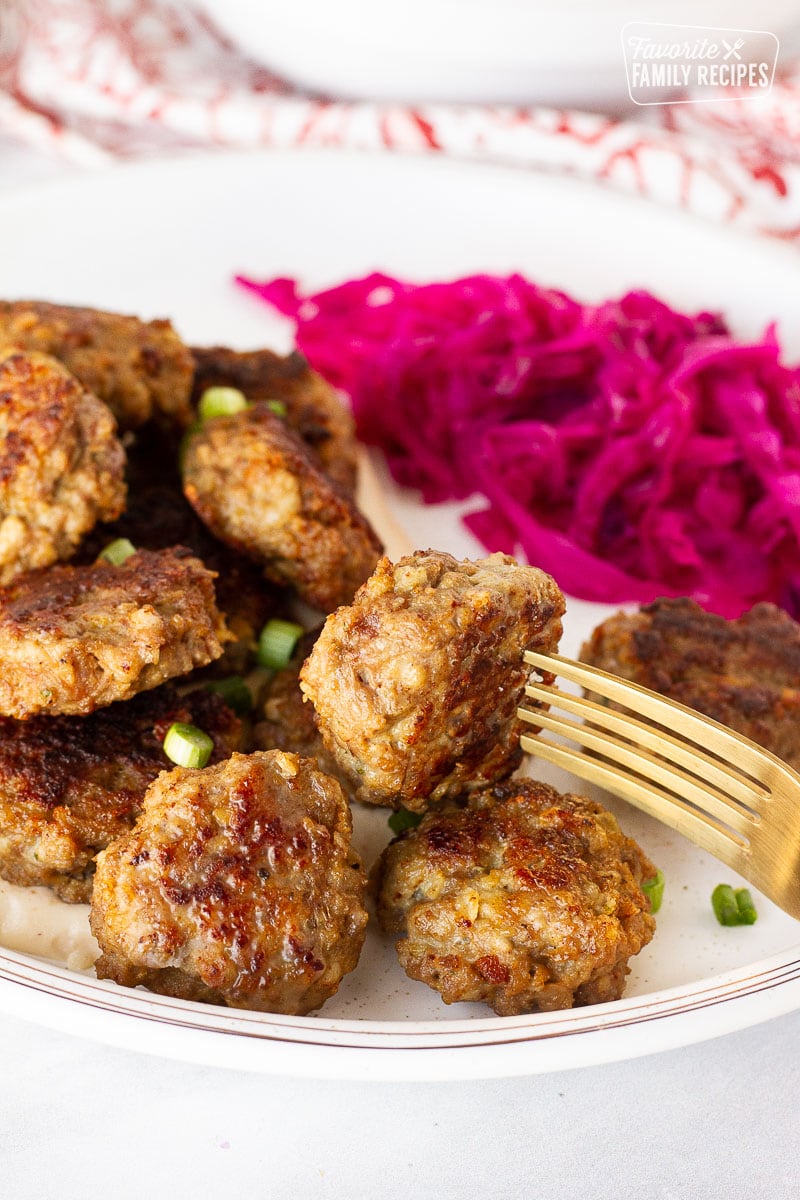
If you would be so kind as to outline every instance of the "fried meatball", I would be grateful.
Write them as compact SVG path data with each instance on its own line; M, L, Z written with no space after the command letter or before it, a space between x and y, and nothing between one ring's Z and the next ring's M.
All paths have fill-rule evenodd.
M40 301L0 301L0 344L46 353L59 360L93 393L109 406L123 430L136 428L155 415L186 426L192 417L190 398L194 366L192 357L167 320L142 321L132 316Z
M246 756L237 754L221 765L200 770L177 769L161 775L145 794L143 811L132 832L118 839L98 857L90 924L103 952L96 965L97 976L179 997L244 1008L295 1014L310 1012L335 993L343 976L356 967L368 919L363 903L366 881L359 859L350 846L351 816L340 786L299 756L274 751Z
M326 747L319 732L313 706L305 701L300 687L299 676L302 665L317 639L321 626L308 632L301 638L287 667L275 673L267 686L262 707L263 717L253 728L253 740L256 747L265 750L276 748L313 759L320 770L339 780L346 794L350 794L352 782L340 769L336 760Z
M128 454L129 499L126 511L117 521L97 528L84 544L78 557L80 561L93 561L108 542L121 537L129 539L136 548L160 551L178 545L187 547L215 574L214 589L218 607L225 617L232 640L226 644L222 655L206 670L215 676L246 672L256 651L259 634L269 618L285 611L289 602L287 593L265 579L256 565L215 538L198 517L184 496L179 472L177 439L171 439L152 424L137 433Z
M351 492L356 488L357 456L354 419L331 386L311 368L305 358L296 351L285 358L265 349L243 352L216 346L207 348L192 347L195 363L194 400L198 401L204 390L212 386L231 386L239 389L250 401L279 400L287 407L286 422L315 453L324 472Z
M100 520L112 520L122 511L125 501L125 453L116 434L116 424L111 412L54 359L42 354L7 350L0 355L0 585L8 583L19 574L71 557L83 536Z
M628 971L628 959L650 941L656 926L640 884L657 871L634 841L624 836L614 816L598 804L579 796L561 794L545 784L526 779L506 782L471 796L465 807L450 806L425 816L418 827L398 836L383 853L377 872L379 922L386 932L405 934L396 951L407 974L440 992L445 1002L484 1001L502 1016L604 1002L620 998Z
M102 561L89 566L57 566L23 576L0 590L0 715L23 719L39 714L82 714L149 689L219 657L228 635L214 600L213 575L185 549L158 552L139 551L118 567Z
M241 723L220 697L200 689L182 697L169 684L85 716L36 717L24 722L0 717L0 876L17 885L50 887L66 902L89 903L96 853L131 827L140 810L144 792L157 775L171 765L161 747L168 728L174 721L195 724L215 741L211 762L219 762L241 746Z
M422 811L430 804L511 774L521 760L516 712L530 671L522 659L525 648L554 652L560 639L564 599L553 579L537 568L519 565L511 557L498 553L480 561L458 561L447 553L419 551L393 564L385 557L350 606L331 614L301 672L301 688L314 707L324 742L351 781L358 800Z
M598 627L580 652L583 660L689 706L743 734L800 770L800 626L778 607L762 602L735 621L705 611L691 599L661 599L634 613L617 613Z
M348 494L322 472L312 460L308 448L267 405L259 403L237 414L208 420L188 442L184 460L184 490L189 501L212 532L236 550L259 562L268 578L277 583L292 586L307 603L325 613L350 600L373 569L382 549L379 540Z

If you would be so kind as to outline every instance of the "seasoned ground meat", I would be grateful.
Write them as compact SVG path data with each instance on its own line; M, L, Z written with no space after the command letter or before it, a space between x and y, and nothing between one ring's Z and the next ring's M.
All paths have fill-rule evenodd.
M340 769L336 760L326 747L319 732L313 706L305 701L300 687L299 674L303 663L310 652L320 632L319 627L308 632L301 638L287 667L275 673L268 685L262 706L262 719L253 726L253 740L256 747L265 750L276 748L313 759L320 770L338 779L348 796L353 782Z
M349 607L342 607L329 618L301 672L301 688L314 707L324 742L351 781L358 800L422 811L430 804L511 774L521 759L516 711L530 672L523 660L524 649L556 650L565 600L552 578L534 567L518 565L511 557L497 553L483 560L459 562L447 553L421 550L393 564L385 557Z
M219 385L236 387L251 401L280 400L286 407L288 424L314 452L324 472L350 491L355 488L357 456L354 423L351 413L321 376L312 370L303 356L296 352L284 357L265 349L243 352L217 346L192 349L196 365L193 397L196 403L206 388Z
M182 721L202 728L215 741L211 762L219 762L241 746L241 723L219 697L201 689L182 697L169 684L85 716L36 717L24 722L0 717L0 875L13 884L49 886L67 902L89 903L96 853L131 827L140 810L144 791L161 771L172 767L161 746L170 724Z
M300 757L275 751L244 756L237 754L221 765L200 770L176 769L159 777L146 793L143 811L132 832L118 839L99 856L92 901L91 928L103 952L96 965L97 976L179 997L242 1008L298 1014L316 1009L335 993L343 976L356 967L368 917L363 905L366 881L359 859L350 846L351 822L349 808L339 785Z
M208 420L188 442L184 460L184 488L187 498L213 533L233 548L260 563L267 577L279 584L292 586L307 603L325 613L350 600L358 586L370 575L381 552L381 544L350 496L318 468L304 442L261 402L237 414Z
M649 688L697 710L748 737L800 770L800 626L775 605L761 603L735 621L707 612L691 599L661 599L634 613L618 613L601 624L581 650L582 660Z
M125 456L111 411L54 359L42 354L5 351L0 354L0 584L6 584L21 573L71 557L83 536L100 520L112 520L123 510L125 499L124 469Z
M192 357L167 320L142 321L132 316L39 301L0 301L0 344L46 353L59 360L82 384L110 407L122 430L137 428L154 415L185 426L191 419L190 397L194 366Z
M215 676L247 672L256 650L259 633L269 618L285 610L289 602L288 593L266 580L256 565L214 537L196 514L184 496L180 477L177 439L172 439L151 423L136 434L128 453L129 501L125 512L116 522L98 527L84 545L78 557L80 561L92 562L108 543L120 536L129 539L136 548L160 550L179 545L187 547L215 574L214 589L218 607L224 615L233 640L226 644L222 655L207 670Z
M40 714L85 714L113 702L123 700L216 659L228 635L214 599L212 574L185 549L157 552L139 551L117 567L102 561L89 566L57 566L23 576L0 590L0 714L20 719Z
M484 1001L502 1016L604 1002L620 998L628 971L628 959L649 942L656 927L640 884L656 870L635 842L623 835L614 816L587 798L560 794L547 785L526 779L506 782L472 796L465 807L450 806L425 816L417 828L402 834L385 849L377 871L379 921L387 932L404 934L396 949L407 974L437 990L445 1002Z

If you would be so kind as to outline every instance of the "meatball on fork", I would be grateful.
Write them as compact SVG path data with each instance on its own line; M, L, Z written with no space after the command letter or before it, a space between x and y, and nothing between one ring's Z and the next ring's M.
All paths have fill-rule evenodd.
M419 551L393 564L385 557L351 604L330 615L300 673L301 688L313 705L325 745L351 783L356 798L369 803L424 811L429 805L511 774L521 761L516 713L529 673L522 654L529 647L553 652L560 638L564 599L552 578L536 568L521 565L500 553L479 561L458 561L446 552Z

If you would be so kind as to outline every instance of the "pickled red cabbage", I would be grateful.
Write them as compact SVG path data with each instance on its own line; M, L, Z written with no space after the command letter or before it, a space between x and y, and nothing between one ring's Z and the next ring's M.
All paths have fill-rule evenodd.
M375 274L303 297L293 280L238 281L296 322L298 347L320 373L350 396L361 440L382 448L394 478L430 503L475 497L464 522L487 549L515 553L550 572L567 593L590 600L647 602L660 595L688 595L725 616L736 616L758 600L771 600L800 616L800 371L783 364L773 327L757 343L741 343L716 314L680 314L643 290L592 306L521 278L478 275L449 282L418 285Z

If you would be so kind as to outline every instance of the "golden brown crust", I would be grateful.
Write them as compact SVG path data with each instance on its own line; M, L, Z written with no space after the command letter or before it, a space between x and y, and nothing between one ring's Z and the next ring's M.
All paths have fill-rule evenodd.
M0 590L0 657L4 663L0 678L0 714L21 719L39 714L83 714L148 689L218 658L229 635L214 601L213 575L185 549L158 552L139 551L117 567L101 561L90 566L56 566L26 575Z
M368 917L362 903L366 881L357 855L350 849L351 815L340 786L301 757L276 752L236 755L219 766L192 771L178 768L159 777L145 796L143 812L132 832L116 841L98 857L90 926L104 953L96 965L98 977L185 998L267 1011L302 1014L317 1008L336 991L343 975L356 967Z
M255 655L259 634L267 620L285 609L288 603L287 593L265 579L255 563L239 554L213 536L194 511L184 496L180 477L178 440L151 424L136 433L128 452L129 497L125 513L114 523L97 527L81 548L78 561L91 562L110 541L122 537L129 539L136 548L161 551L177 545L188 547L215 574L214 587L217 604L234 639L226 643L222 656L209 665L208 672L216 676L247 672Z
M155 415L181 425L187 425L191 419L190 396L194 365L192 357L167 320L142 321L132 316L40 301L0 301L0 344L48 354L59 360L81 383L109 406L123 430L136 428Z
M356 589L370 574L381 552L380 542L350 497L314 463L306 446L265 404L257 404L239 414L208 420L188 442L184 460L184 491L190 503L214 534L233 548L259 562L268 578L279 584L292 586L309 605L326 613L351 599Z
M195 376L193 398L196 403L206 388L220 385L236 387L251 401L280 400L286 407L288 424L314 452L324 472L351 492L355 489L357 462L354 420L349 410L322 377L312 370L303 356L295 352L283 358L270 350L236 351L223 346L192 348L195 361Z
M181 697L171 685L166 685L84 717L38 717L22 722L0 717L0 876L12 883L25 886L48 885L66 902L87 903L91 896L95 854L131 827L140 810L144 792L161 771L171 766L163 750L163 740L172 722L190 723L203 729L215 741L211 761L216 763L241 748L242 725L220 697L201 689Z
M527 646L551 652L557 648L565 599L550 576L500 553L476 562L455 560L449 553L418 551L394 564L384 557L350 606L331 614L301 672L301 688L314 707L324 742L352 783L358 800L422 811L431 803L509 775L520 762L518 707L529 672L522 655Z
M630 958L652 939L655 924L639 884L656 870L635 842L623 835L613 815L585 797L560 794L545 784L526 779L506 782L472 796L464 807L451 806L425 816L419 826L395 839L383 853L377 872L379 922L386 931L405 935L396 948L406 973L439 991L446 1003L483 1000L502 1016L609 1001L621 996Z
M581 650L582 660L638 683L697 710L759 743L800 770L800 626L775 605L761 603L735 621L707 612L691 599L660 599L634 613L618 613L601 624Z
M125 456L111 411L54 359L42 354L8 350L0 352L0 584L7 584L19 574L71 557L83 536L100 520L112 520L121 513L125 502Z

